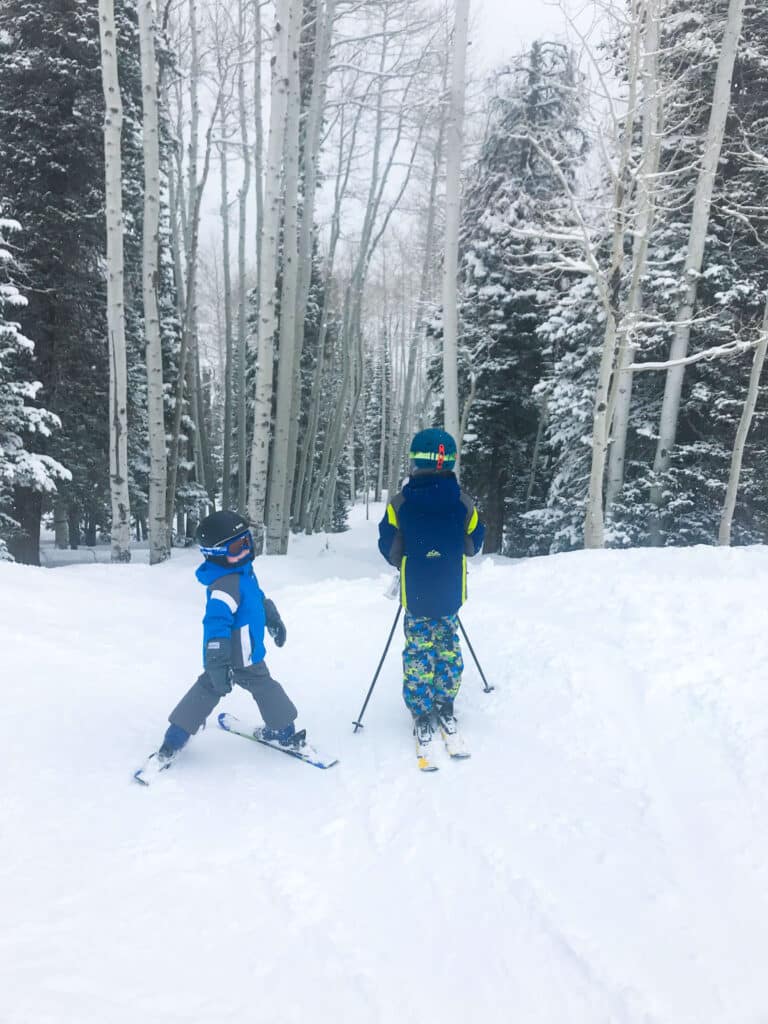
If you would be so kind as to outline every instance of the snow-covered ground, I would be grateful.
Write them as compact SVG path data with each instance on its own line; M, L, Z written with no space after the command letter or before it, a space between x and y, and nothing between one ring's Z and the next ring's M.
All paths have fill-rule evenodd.
M227 1024L244 1021L313 1024L601 1024L753 1024L768 1021L768 694L766 686L768 548L581 553L515 563L489 558L474 562L463 621L496 692L486 696L470 658L458 707L473 758L419 774L399 689L399 634L358 735L351 731L397 607L383 596L392 577L375 549L375 508L368 524L357 510L352 531L339 537L298 539L287 559L258 559L257 573L288 625L288 645L268 651L269 665L296 702L311 738L342 761L325 773L210 727L192 741L177 765L148 790L133 784L130 774L162 737L167 713L199 671L203 592L192 576L197 554L182 551L165 567L87 565L51 570L0 564L0 648L3 662L0 725L0 1021L4 1024ZM221 706L245 719L255 716L249 695L238 690Z

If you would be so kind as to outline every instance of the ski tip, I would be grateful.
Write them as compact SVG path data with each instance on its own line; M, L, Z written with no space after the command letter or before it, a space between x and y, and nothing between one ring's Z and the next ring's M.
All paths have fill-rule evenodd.
M149 784L148 781L144 778L142 772L142 768L133 773L133 780L143 786L148 788Z
M227 719L228 720L231 717L226 712L222 712L217 716L217 720L220 727L228 731L230 731Z

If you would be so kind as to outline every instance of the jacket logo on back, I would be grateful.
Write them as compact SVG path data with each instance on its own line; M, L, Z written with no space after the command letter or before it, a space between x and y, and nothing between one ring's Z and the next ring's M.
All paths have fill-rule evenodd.
M442 557L442 553L439 550L433 549L426 553L426 558L431 559L438 558Z

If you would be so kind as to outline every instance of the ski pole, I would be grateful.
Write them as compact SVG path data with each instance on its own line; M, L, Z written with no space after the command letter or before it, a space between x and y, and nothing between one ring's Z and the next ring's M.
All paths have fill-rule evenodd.
M488 684L487 680L483 671L464 627L460 619L458 621L459 627L474 660L484 684L484 692L488 693L493 691L495 687Z
M362 719L373 691L388 651L398 622L402 611L402 605L398 602L398 609L387 640L384 650L357 720L353 722L355 734L362 726Z

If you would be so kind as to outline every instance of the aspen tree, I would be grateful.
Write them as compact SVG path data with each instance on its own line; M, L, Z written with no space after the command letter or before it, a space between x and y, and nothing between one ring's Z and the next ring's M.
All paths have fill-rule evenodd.
M461 165L463 150L463 129L465 98L466 57L469 15L469 0L455 0L455 23L451 62L451 84L446 129L446 205L445 248L443 278L443 364L444 420L445 428L456 440L459 459L461 446L459 417L457 356L458 344L458 260L461 213Z
M287 102L284 157L284 197L282 277L277 390L273 448L269 471L269 509L267 519L266 548L267 554L285 554L287 535L283 528L283 519L289 515L289 506L286 500L286 488L288 472L291 411L296 370L298 262L298 206L300 89L299 76L299 54L302 1L291 0L288 12L287 35L288 62L287 67Z
M755 351L748 389L735 439L725 501L719 530L718 543L722 546L730 546L732 523L735 510L745 445L755 411L762 372L768 347L768 295L766 295L764 318L758 343Z
M730 106L732 77L742 28L745 0L730 0L718 62L710 117L694 199L683 277L685 292L676 315L673 341L670 347L669 358L673 363L683 359L687 354L704 252L715 180ZM663 497L662 476L669 467L676 436L685 365L676 365L667 370L664 394L659 423L659 434L653 468L655 481L651 489L650 501L654 511L651 517L650 534L652 543L660 543L660 513Z
M139 0L138 7L142 77L144 172L145 187L143 233L143 295L146 348L149 453L149 505L148 524L150 564L156 564L168 558L170 552L166 513L167 462L161 337L157 295L159 275L158 257L159 248L160 175L158 88L155 46L155 17L154 0Z
M128 487L127 409L127 374L125 324L121 146L122 124L122 104L118 73L117 42L113 0L99 0L99 12L102 79L105 104L104 137L105 153L107 246L107 319L109 358L110 487L112 509L111 550L112 562L128 562L131 557L130 509Z
M274 337L277 324L276 305L279 235L282 207L282 161L284 146L288 97L288 23L291 0L276 0L274 36L274 53L271 66L271 102L264 198L264 214L260 245L258 343L256 388L254 402L254 422L251 447L250 479L248 495L248 513L252 526L257 554L263 550L270 445L273 384Z

